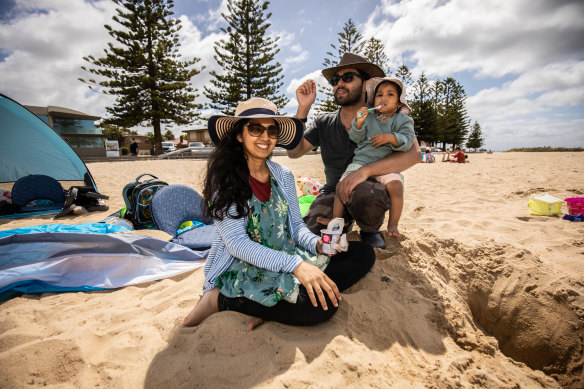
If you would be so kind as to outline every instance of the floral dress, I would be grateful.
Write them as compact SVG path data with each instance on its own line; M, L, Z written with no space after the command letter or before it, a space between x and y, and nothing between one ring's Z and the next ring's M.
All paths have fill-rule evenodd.
M287 221L288 215L288 203L275 180L271 177L271 196L264 204L253 195L251 199L251 210L247 226L247 232L251 240L268 247L292 255L299 255L303 260L324 270L328 264L330 257L323 255L316 255L296 245L291 237ZM299 282L292 273L285 273L275 272L260 268L241 260L235 258L228 269L217 278L216 283L223 295L227 297L245 297L266 306L273 306L282 299L290 302L295 303L299 292Z

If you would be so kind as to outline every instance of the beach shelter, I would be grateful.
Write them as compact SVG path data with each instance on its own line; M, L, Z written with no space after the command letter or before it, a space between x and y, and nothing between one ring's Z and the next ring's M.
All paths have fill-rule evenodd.
M9 191L10 183L14 183L24 177L32 175L47 176L60 182L69 181L74 181L91 188L97 193L97 187L87 167L79 156L61 136L46 123L20 104L4 95L0 94L0 188Z

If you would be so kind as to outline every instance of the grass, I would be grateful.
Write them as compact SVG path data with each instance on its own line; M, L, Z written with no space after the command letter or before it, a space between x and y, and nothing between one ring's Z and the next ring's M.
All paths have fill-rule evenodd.
M580 147L573 148L557 147L543 146L545 147L532 147L514 148L506 151L509 152L579 152L584 151L584 148Z

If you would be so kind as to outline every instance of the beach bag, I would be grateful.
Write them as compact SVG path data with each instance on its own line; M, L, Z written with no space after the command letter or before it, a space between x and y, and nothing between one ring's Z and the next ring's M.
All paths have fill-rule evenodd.
M137 177L135 181L128 184L123 188L123 196L126 206L125 212L122 216L131 221L135 229L148 229L155 226L152 215L151 202L154 195L159 189L168 185L167 183L159 179L155 176L147 173L143 173ZM150 179L146 179L139 181L145 176L153 177Z
M102 201L109 199L109 196L97 192L95 188L88 186L72 186L70 189L65 191L65 201L62 209L54 218L56 219L68 215L72 213L76 215L86 212L106 211L110 208ZM80 206L84 209L79 210Z

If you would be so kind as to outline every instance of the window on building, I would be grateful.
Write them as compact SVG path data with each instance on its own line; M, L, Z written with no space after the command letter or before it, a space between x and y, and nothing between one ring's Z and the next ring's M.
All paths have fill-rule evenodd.
M61 134L102 134L101 130L96 128L93 120L83 120L57 117L53 117L53 128Z
M47 115L42 115L38 114L40 115L35 115L37 116L47 124L49 124L49 119Z

